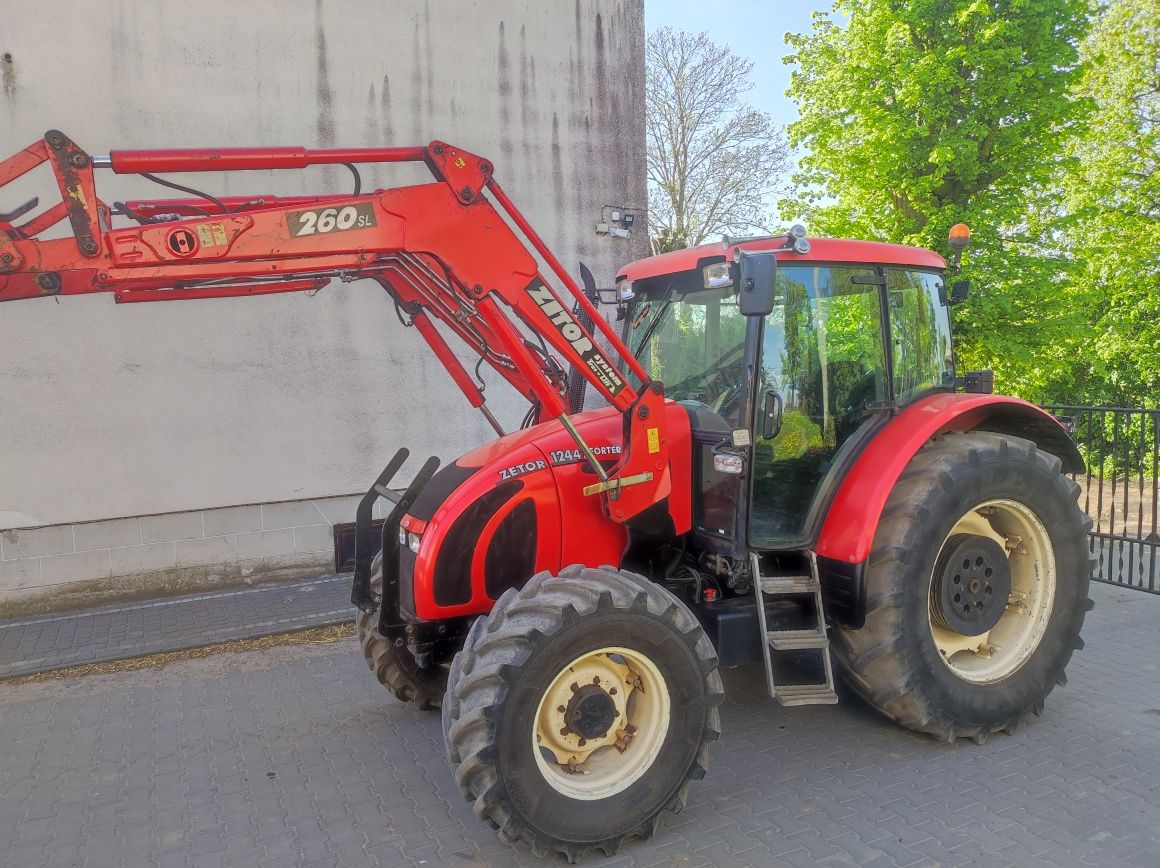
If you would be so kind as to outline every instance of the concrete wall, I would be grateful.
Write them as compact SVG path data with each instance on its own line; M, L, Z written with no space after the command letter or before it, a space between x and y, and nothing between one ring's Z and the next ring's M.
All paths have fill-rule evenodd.
M193 4L95 0L80 7L66 0L43 0L6 9L0 33L0 149L5 157L58 127L93 154L128 147L290 144L312 147L424 143L438 137L494 159L497 177L569 268L582 258L606 284L619 265L645 253L643 212L629 241L594 234L604 205L644 206L643 0L576 0L575 4L446 0L206 0ZM382 290L366 282L329 288L317 295L116 306L109 295L15 302L0 307L0 529L68 525L69 531L38 531L52 552L23 544L30 531L7 530L0 541L0 605L57 599L65 591L163 584L171 570L138 571L135 582L117 582L114 544L93 577L80 568L80 522L128 518L127 529L137 517L205 511L242 505L315 501L360 492L399 446L451 458L492 436L412 330L402 329ZM346 169L313 169L306 172L180 176L181 182L220 194L326 192L351 189ZM98 191L106 201L172 194L141 180L99 172ZM55 193L50 173L42 169L0 192L0 211L38 193L47 206ZM504 424L514 428L524 409L503 382L493 382L488 396ZM363 188L426 181L423 171L391 167L367 171ZM228 579L240 576L238 535L279 530L250 525L229 535L234 542L218 546ZM318 569L321 559L279 550L278 570ZM179 537L149 542L127 530L125 547L173 543L175 568ZM78 569L57 570L64 562L16 563L72 554Z

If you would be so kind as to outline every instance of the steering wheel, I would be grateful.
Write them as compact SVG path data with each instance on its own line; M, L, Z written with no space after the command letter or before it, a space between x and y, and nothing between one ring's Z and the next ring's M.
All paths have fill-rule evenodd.
M712 382L712 389L716 391L717 395L710 406L715 413L724 417L734 407L741 394L741 370L735 366L716 370Z
M666 393L676 400L693 400L708 406L721 416L741 396L742 370L740 363L741 348L739 347L729 352L706 370L690 376L666 389Z

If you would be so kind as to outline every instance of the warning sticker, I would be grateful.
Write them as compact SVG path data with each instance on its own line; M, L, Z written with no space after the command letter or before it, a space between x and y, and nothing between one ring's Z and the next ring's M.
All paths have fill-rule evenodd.
M198 224L196 228L201 247L206 248L220 246L226 246L228 242L228 238L224 225L220 222Z
M648 449L649 454L654 454L660 451L659 429L655 427L651 427L646 430Z

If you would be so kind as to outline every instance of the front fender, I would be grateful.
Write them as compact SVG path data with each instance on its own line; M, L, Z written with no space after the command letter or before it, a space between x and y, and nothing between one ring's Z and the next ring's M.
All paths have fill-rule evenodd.
M880 517L891 491L909 461L932 437L951 431L985 430L1017 436L1035 442L1037 447L1060 458L1066 473L1084 473L1085 465L1079 450L1058 421L1037 406L1015 398L993 395L940 393L916 401L883 427L864 449L842 481L824 519L815 550L829 614L837 622L854 628L863 624L866 595L864 573Z

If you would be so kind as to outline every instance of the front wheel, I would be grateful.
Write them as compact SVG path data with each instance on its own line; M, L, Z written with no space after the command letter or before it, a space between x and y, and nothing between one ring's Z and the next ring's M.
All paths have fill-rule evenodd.
M359 642L366 662L378 681L401 701L414 703L421 710L439 711L447 680L447 666L439 664L419 665L405 646L391 641L379 632L380 612L377 608L370 612L359 611L356 617L356 625ZM380 551L372 563L371 589L375 599L382 605L383 579L382 555Z
M1064 672L1074 649L1083 647L1079 633L1091 602L1087 597L1092 564L1086 540L1091 521L1077 506L1078 487L1060 473L1060 461L1027 440L979 431L938 437L914 456L887 500L875 537L867 570L868 597L865 627L857 630L836 629L833 646L848 683L875 707L901 724L951 742L962 736L982 742L994 731L1014 729L1031 712L1039 713L1050 690L1065 680Z
M537 856L556 850L572 861L592 847L611 855L624 839L652 837L659 815L683 809L689 782L705 775L709 743L720 735L718 710L723 694L714 647L689 610L669 592L639 576L607 568L594 569L574 565L556 577L541 572L519 590L509 590L497 602L489 617L477 619L453 664L442 712L448 756L461 792L506 841L527 841Z

